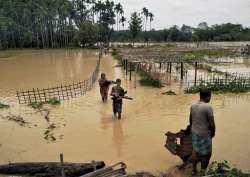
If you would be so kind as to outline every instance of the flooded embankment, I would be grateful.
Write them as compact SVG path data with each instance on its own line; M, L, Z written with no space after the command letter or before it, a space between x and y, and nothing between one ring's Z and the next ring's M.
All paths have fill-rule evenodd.
M128 166L128 171L133 172L137 171L164 172L181 163L180 159L172 155L164 148L165 140L165 132L169 131L176 132L187 126L190 105L198 100L198 95L184 95L181 87L177 84L170 87L178 94L175 96L168 96L160 94L170 88L157 89L138 85L135 89L134 76L131 82L120 67L113 67L118 63L109 56L104 56L101 62L100 72L105 72L109 79L121 78L123 87L128 91L128 95L135 99L131 101L124 101L123 119L119 121L115 119L112 114L111 100L106 104L102 104L99 94L98 84L84 96L64 102L57 106L49 106L50 112L50 122L46 121L43 116L25 105L18 105L15 95L15 90L30 87L46 88L51 85L61 84L62 81L81 80L87 78L95 66L97 56L84 51L70 51L66 58L64 49L54 51L39 51L38 53L21 55L13 59L11 57L0 62L0 89L1 87L0 98L12 105L9 109L0 110L0 115L4 116L10 114L19 115L29 122L28 126L20 126L14 122L0 118L0 163L16 162L49 161L59 161L59 153L64 153L65 161L74 162L88 162L92 160L102 160L109 164L119 161L124 161ZM250 94L237 94L213 95L211 103L214 109L217 131L213 146L213 160L227 160L243 170L250 170L250 143L249 139L250 133L249 129L250 113ZM56 139L52 142L44 139L45 133L52 124L56 126L51 132ZM47 59L50 55L54 59Z

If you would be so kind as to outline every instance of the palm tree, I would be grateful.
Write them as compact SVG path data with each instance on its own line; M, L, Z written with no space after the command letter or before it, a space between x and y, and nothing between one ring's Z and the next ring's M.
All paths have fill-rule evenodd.
M147 31L147 24L149 13L149 11L145 6L142 10L142 14L144 15L144 19L145 31Z
M120 16L124 13L122 5L119 3L117 4L116 4L114 9L116 13L116 17L117 15L116 19L117 27L117 32L119 30L120 20Z
M154 21L154 14L151 12L149 12L149 16L150 24L150 30L152 30L152 25L151 27L152 24L153 19Z
M126 19L123 15L120 20L120 23L122 23L123 31L124 29L125 24L126 20Z

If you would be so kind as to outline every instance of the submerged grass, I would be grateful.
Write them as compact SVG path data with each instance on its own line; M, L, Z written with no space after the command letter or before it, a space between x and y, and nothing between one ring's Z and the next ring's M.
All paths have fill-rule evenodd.
M139 73L140 77L141 75L141 80L140 78L139 83L143 86L149 86L157 88L159 88L163 87L162 83L159 79L155 79L148 73L142 70L140 70Z
M0 102L0 109L9 108L10 106L6 104Z
M43 102L32 102L27 105L31 107L34 109L42 109L42 108L44 104L57 105L61 104L60 100L59 100L56 98L53 98L49 99L49 101Z
M198 85L189 87L190 88L185 89L185 93L190 94L194 94L200 92L200 91L205 89L207 90L211 90L212 92L219 93L240 93L249 92L250 90L250 85L243 81L238 80L234 80L227 82L226 83L224 79L216 79L216 81L212 83L201 81Z
M209 50L204 50L194 51L188 52L184 54L184 58L188 60L197 60L204 59L206 55L207 56L220 57L226 56L230 56L233 55L232 51L223 49L215 50L207 49Z

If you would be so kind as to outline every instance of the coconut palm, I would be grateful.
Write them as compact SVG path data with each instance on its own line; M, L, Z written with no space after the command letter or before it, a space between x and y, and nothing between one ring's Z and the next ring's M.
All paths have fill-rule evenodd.
M122 23L123 31L124 29L125 24L126 20L126 19L123 15L120 20L121 25Z
M151 12L149 12L149 16L150 24L150 30L152 30L152 22L154 19L154 14Z
M149 15L149 11L145 6L142 10L142 14L144 15L144 19L145 31L147 31L147 23Z
M119 30L120 22L120 16L122 16L124 12L122 5L119 3L117 4L116 4L114 8L116 15L117 30L118 31Z

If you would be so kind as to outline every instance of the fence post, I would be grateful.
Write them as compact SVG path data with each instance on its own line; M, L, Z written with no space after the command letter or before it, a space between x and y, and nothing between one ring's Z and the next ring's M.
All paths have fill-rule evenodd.
M126 72L126 76L128 73L128 60L124 60L126 61L125 64Z
M183 66L183 62L181 62L181 80L183 80L183 68L184 70Z
M61 169L61 173L62 177L65 177L64 164L63 155L61 152L60 157Z
M197 69L198 65L196 61L195 64L195 83L194 83L196 87L197 77Z
M169 72L171 75L172 69L172 62L170 62L169 65Z
M138 64L135 64L135 70L134 74L135 78L135 84L134 82L135 86L134 85L135 89L137 87L136 83L137 85L137 74L138 68Z
M129 66L130 70L129 77L130 82L132 79L132 63L130 61Z

